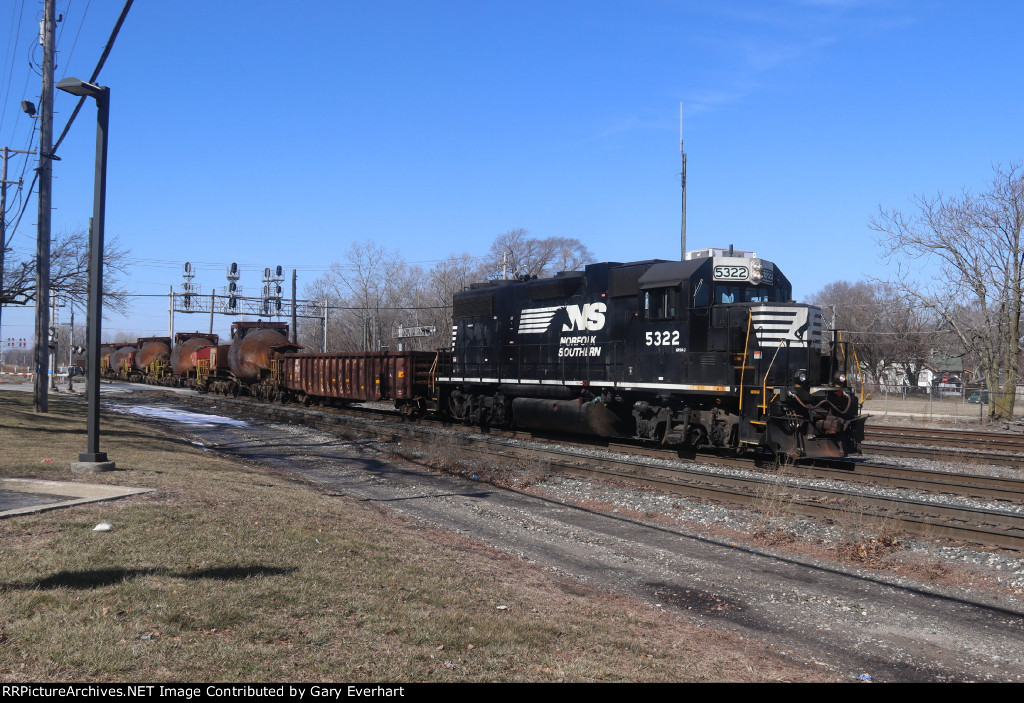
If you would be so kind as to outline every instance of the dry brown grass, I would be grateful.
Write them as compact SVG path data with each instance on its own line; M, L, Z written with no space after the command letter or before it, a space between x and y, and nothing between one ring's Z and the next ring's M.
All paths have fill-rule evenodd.
M0 392L0 475L103 482L156 488L145 496L0 520L0 536L5 546L0 562L0 679L7 681L716 681L820 680L828 674L777 656L756 643L654 609L631 599L580 587L465 537L409 524L382 509L324 493L277 473L229 461L154 430L152 425L122 416L104 416L102 448L121 470L84 479L70 473L69 465L84 447L84 406L53 399L49 415L32 414L29 394ZM90 530L103 519L115 524L111 533Z

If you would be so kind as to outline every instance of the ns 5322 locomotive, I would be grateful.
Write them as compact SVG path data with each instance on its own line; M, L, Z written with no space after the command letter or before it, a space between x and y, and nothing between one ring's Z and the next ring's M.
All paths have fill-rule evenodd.
M688 253L686 260L591 264L582 271L561 273L551 278L480 283L455 296L451 358L437 369L438 403L454 418L472 422L645 439L662 443L741 450L754 447L791 458L841 457L858 451L864 424L855 392L847 385L847 350L840 340L823 341L820 308L791 301L791 284L772 262L729 248Z

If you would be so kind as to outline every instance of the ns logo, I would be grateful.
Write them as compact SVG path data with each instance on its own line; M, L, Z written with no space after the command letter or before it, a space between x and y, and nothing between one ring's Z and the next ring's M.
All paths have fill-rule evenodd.
M569 325L562 324L562 332L579 331L594 331L603 329L605 323L606 303L598 302L581 305L567 305L565 309L569 317Z

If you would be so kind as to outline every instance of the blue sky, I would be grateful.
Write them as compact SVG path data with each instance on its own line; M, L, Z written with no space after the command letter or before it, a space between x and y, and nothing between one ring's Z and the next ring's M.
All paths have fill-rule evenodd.
M300 286L319 276L355 242L371 240L425 266L456 252L483 255L495 236L523 227L537 237L578 237L603 261L679 257L679 104L683 104L688 171L688 248L735 245L777 262L802 300L834 280L888 275L893 266L882 261L868 222L879 206L906 207L912 195L983 188L994 164L1024 159L1022 52L1018 28L1024 24L1024 3L864 0L556 2L218 2L136 2L99 79L112 92L107 227L136 259L126 286L136 294L163 294L180 284L182 263L192 261L204 290L224 285L224 268L239 261L247 291L257 291L264 266L298 268ZM25 149L31 124L18 105L23 98L38 102L39 79L27 63L42 61L35 37L43 4L37 0L7 0L1 14L0 144ZM53 231L84 228L91 213L95 109L88 103L61 148L55 169ZM120 0L57 0L61 22L56 77L89 77L122 5ZM167 333L167 300L138 298L134 315L107 319L106 332ZM30 336L32 313L6 308L1 336ZM16 249L34 249L34 201L18 230ZM75 100L58 92L56 129L62 129ZM204 328L206 319L177 315L177 330Z

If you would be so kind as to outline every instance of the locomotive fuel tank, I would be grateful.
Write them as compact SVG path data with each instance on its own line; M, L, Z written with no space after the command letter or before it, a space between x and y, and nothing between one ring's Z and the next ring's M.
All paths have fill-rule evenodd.
M564 400L517 397L511 402L516 426L551 432L562 432L578 434L589 434L605 437L621 436L623 431L621 419L608 409L603 402L586 401L581 398Z

